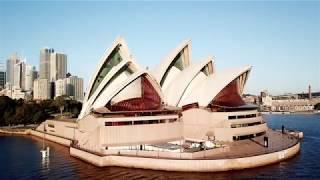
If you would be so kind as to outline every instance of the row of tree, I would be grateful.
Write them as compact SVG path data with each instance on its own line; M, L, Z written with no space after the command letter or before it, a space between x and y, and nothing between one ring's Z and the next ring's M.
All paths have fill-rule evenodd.
M17 100L14 100L6 96L0 96L0 126L5 126L18 125L22 124L24 125L33 124L37 124L42 122L45 120L53 117L52 115L56 113L68 112L73 117L77 117L82 107L82 103L70 99L69 97L65 96L58 97L54 100L46 100L37 102L35 101L25 101L21 99Z

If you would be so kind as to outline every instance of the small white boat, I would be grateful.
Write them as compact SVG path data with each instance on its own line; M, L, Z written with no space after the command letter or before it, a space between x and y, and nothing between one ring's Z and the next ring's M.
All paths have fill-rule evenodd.
M42 150L40 151L43 159L46 158L47 158L47 151L46 150Z
M43 137L42 146L42 150L40 150L43 160L44 158L48 158L49 157L49 153L50 149L48 146L45 150L44 138L45 140L45 124L44 126Z

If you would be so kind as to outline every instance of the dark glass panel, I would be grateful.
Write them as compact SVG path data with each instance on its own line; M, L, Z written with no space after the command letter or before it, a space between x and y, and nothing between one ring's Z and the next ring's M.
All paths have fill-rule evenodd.
M93 84L92 88L90 92L89 97L93 94L100 84L105 77L110 71L113 67L117 65L122 61L122 57L120 56L119 49L121 48L117 47L116 47L108 57L106 61L104 63L99 71L99 72Z

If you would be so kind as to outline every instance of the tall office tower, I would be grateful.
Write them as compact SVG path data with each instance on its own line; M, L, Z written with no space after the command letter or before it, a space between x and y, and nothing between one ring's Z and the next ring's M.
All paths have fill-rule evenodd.
M50 99L50 83L48 79L37 79L34 81L33 88L34 93L33 95L33 99L38 100L43 100Z
M42 79L49 79L50 77L50 58L52 53L54 53L54 49L50 48L50 49L48 48L44 48L40 50L40 63L39 78Z
M0 63L0 90L5 88L6 80L6 74L5 67L4 63Z
M25 85L24 90L27 91L32 91L33 89L33 82L36 78L34 71L35 73L35 67L31 65L26 65L25 70Z
M67 95L71 97L75 100L82 102L83 98L83 78L80 78L76 76L70 76L69 78L65 78L66 90L66 95Z
M55 81L59 79L62 79L66 77L67 69L67 54L57 53L56 52L51 54L50 63L50 81L54 82Z
M14 84L13 82L14 89L19 89L24 90L25 88L25 74L26 66L24 62L22 62L24 61L20 62L14 65Z
M7 66L6 71L6 83L8 83L12 85L14 84L14 65L20 62L20 58L18 57L17 53L15 53L11 55L7 61L6 66Z

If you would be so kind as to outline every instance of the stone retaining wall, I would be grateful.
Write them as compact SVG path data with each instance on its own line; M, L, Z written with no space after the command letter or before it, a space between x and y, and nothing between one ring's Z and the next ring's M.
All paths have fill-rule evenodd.
M28 135L29 134L29 130L21 129L23 130L8 129L0 129L0 133L7 134L13 135L11 134L19 135Z
M67 146L69 147L71 143L71 140L60 137L53 135L47 134L43 135L43 132L33 130L29 130L29 134L37 137L42 138L44 137L44 139L57 143L62 145Z

